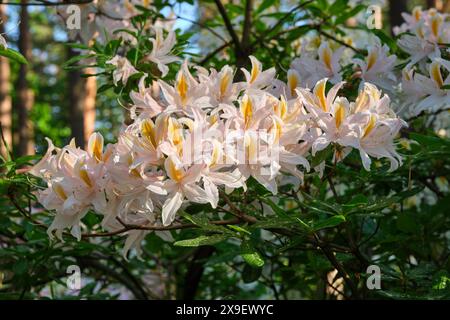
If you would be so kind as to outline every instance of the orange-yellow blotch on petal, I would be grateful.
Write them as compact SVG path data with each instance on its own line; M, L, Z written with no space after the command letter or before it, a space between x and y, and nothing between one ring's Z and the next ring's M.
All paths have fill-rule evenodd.
M68 197L64 189L60 184L55 182L55 183L52 184L52 188L53 190L58 196L61 200L65 201Z
M166 159L166 169L169 177L173 180L177 182L180 182L183 178L185 174L184 173L183 169L177 168L176 165L170 157Z
M363 136L363 138L368 136L372 131L375 127L376 123L376 116L373 114L371 114L369 121L365 128Z
M327 79L323 79L319 81L314 88L314 93L317 98L318 98L320 107L321 107L323 111L327 112L328 110L325 92L326 89Z
M97 162L99 162L103 160L103 149L104 141L103 136L99 133L93 133L90 137L88 143L88 154L95 158Z
M435 61L430 65L430 76L434 81L439 88L441 88L444 84L444 82L440 68L441 66L439 62Z
M249 96L248 95L244 95L244 96L242 99L240 107L241 114L244 119L245 124L245 128L248 128L250 123L252 119L253 113L253 107L252 102Z
M183 71L182 70L178 72L176 84L176 89L180 98L182 103L185 104L187 99L188 88L188 84L186 78Z

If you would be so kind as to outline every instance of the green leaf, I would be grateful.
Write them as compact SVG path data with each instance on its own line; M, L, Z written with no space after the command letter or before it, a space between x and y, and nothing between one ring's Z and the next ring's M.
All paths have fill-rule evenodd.
M67 43L66 45L71 48L84 50L88 50L91 48L88 46L83 44L75 43Z
M309 231L311 231L311 227L305 222L301 219L300 218L296 218L300 225L304 228Z
M228 228L229 226L229 228L241 233L245 233L251 235L251 234L252 233L247 230L239 226L233 225L227 225Z
M190 247L196 247L206 245L213 245L223 241L227 239L229 237L228 236L221 234L217 234L219 235L205 236L203 235L196 238L184 240L181 240L174 243L175 246Z
M371 29L371 30L381 41L381 42L385 44L390 48L391 52L395 53L398 51L398 47L396 41L392 39L392 38L388 36L381 30L375 29Z
M24 274L28 269L28 262L25 260L20 260L14 264L12 269L15 274L20 275Z
M262 267L264 265L264 261L258 252L251 245L248 241L244 241L241 245L241 255L243 258L250 266L258 268Z
M86 55L78 55L73 57L65 62L62 66L65 68L69 67L75 64L84 59L89 59L87 58L95 57L95 55L93 54L90 54Z
M272 209L278 216L283 217L289 217L283 209L281 208L276 204L269 198L262 198L261 196L260 200L270 206Z
M351 9L351 10L344 13L337 18L336 17L335 24L338 25L344 23L350 18L355 16L360 12L366 8L366 6L362 5L358 5Z
M341 215L335 215L325 220L315 223L314 224L314 228L313 226L314 231L321 230L321 229L334 227L346 221L346 220L345 216Z
M9 49L5 49L2 47L0 47L0 56L3 56L9 59L17 62L21 64L28 64L27 60L26 59L23 55L16 51L8 48Z
M97 91L97 94L107 91L109 89L114 87L114 85L112 84L105 84L101 86L100 86Z
M330 7L328 10L329 13L335 15L343 12L346 8L348 4L348 1L346 0L336 0Z
M408 233L416 234L419 230L420 229L418 224L417 223L416 219L409 214L407 213L403 213L398 216L398 218L396 224L398 229L403 232Z
M261 4L260 4L255 12L257 14L258 14L269 8L271 6L275 4L275 1L273 0L263 0Z
M230 235L233 235L228 229L223 226L215 225L211 224L208 218L203 214L199 214L191 215L185 212L180 214L186 219L204 230L213 232L218 233L226 233Z
M311 165L312 167L316 167L317 166L328 159L331 158L332 152L333 154L333 149L332 145L330 145L326 148L316 153L312 160Z
M304 26L300 26L292 30L287 33L287 40L293 41L299 38L311 30L311 27L308 25L302 25Z
M438 136L424 135L416 133L410 133L410 138L416 141L423 147L427 149L433 150L437 150L442 148L443 147L450 147L450 140L439 137Z

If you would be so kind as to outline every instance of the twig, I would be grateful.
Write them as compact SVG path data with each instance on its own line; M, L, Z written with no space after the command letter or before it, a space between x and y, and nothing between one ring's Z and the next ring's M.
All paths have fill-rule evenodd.
M36 2L26 3L20 3L14 2L16 3L5 2L2 0L0 0L0 4L16 6L65 6L73 4L88 4L93 2L93 0L70 0L62 2L54 2L42 0L37 0Z
M319 245L319 246L324 254L328 259L333 266L334 266L351 290L352 294L353 297L357 297L357 287L344 268L339 262L336 258L333 252L327 244L323 244L319 237L315 232L314 236L317 241Z
M284 23L284 21L290 17L296 11L304 7L310 3L311 3L315 0L310 0L299 4L288 12L282 17L278 20L276 24L269 29L261 39L262 40L264 39L268 36L280 26Z
M333 36L320 29L320 26L317 26L316 30L322 35L346 47L351 49L352 50L357 53L361 53L362 51L341 40L340 40Z
M234 211L240 219L250 223L254 223L258 220L254 217L247 215L234 205L234 204L223 191L220 191L220 195L222 199L226 202L232 211Z
M226 48L232 44L232 41L228 41L230 42L225 43L214 50L205 56L199 63L201 65L203 65L212 58L218 53Z
M142 225L124 224L123 228L115 231L99 233L93 233L83 234L81 238L98 237L105 237L117 235L124 233L131 230L141 230L160 231L175 230L191 228L198 228L198 226L194 224L190 223L184 224L173 224L168 226L146 225ZM238 224L242 222L238 219L230 219L228 220L224 220L210 221L209 223L216 225Z

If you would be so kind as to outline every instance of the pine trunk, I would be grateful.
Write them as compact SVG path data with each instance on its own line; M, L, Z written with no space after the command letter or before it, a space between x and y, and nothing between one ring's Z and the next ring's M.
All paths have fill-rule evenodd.
M29 69L28 65L22 64L21 63L19 71L17 85L17 99L15 104L15 108L17 111L17 117L18 121L17 126L17 155L20 156L34 154L34 147L33 124L29 117L34 101L34 95L28 84L27 75ZM20 13L20 22L19 29L20 33L19 38L19 50L26 59L30 63L32 55L31 50L31 41L29 21L28 6L21 6ZM27 1L22 0L21 3L26 5Z
M9 60L3 57L0 57L0 118L1 128L3 133L3 137L10 151L12 148L12 104L10 92L10 69ZM4 5L0 5L0 33L3 34L5 33L6 14L5 15L6 8ZM3 157L7 155L7 150L4 145L2 140L0 143L0 153Z

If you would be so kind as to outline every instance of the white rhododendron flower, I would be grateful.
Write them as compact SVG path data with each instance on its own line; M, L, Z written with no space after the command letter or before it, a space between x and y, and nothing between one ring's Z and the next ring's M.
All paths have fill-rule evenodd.
M386 44L382 46L378 38L374 45L369 47L366 60L354 59L354 62L361 68L361 77L364 82L369 82L377 85L386 90L391 90L393 85L396 83L396 77L393 72L393 69L397 59L395 55L389 55L389 48Z
M420 92L423 94L422 98L415 108L415 113L417 114L425 110L434 112L445 107L450 107L450 90L442 88L450 85L450 75L444 79L442 71L444 68L450 73L450 62L442 59L434 59L432 63L428 65L429 77L419 74L415 74L413 78L416 87L420 88Z
M299 76L300 83L306 87L311 88L319 79L328 78L333 84L341 81L342 77L340 73L341 69L340 60L343 54L345 47L340 47L334 51L330 47L329 43L325 41L319 46L317 53L318 53L317 57L309 52L302 53L299 58L294 59L291 64L291 68L297 72Z
M147 57L148 60L156 63L158 68L162 74L162 78L167 75L169 69L166 65L179 60L178 57L170 54L176 42L175 33L171 30L169 31L166 39L164 39L163 34L163 28L159 27L154 27L155 34L155 38L151 38L150 41L152 42L153 46L151 53Z
M398 28L394 28L394 32L397 34L402 34L398 42L398 44L403 50L411 55L411 59L410 64L414 64L426 58L431 58L435 56L440 44L450 43L450 22L448 21L449 15L444 13L439 13L434 8L424 11L419 7L415 7L412 15L406 14L403 15L406 21L403 25Z

